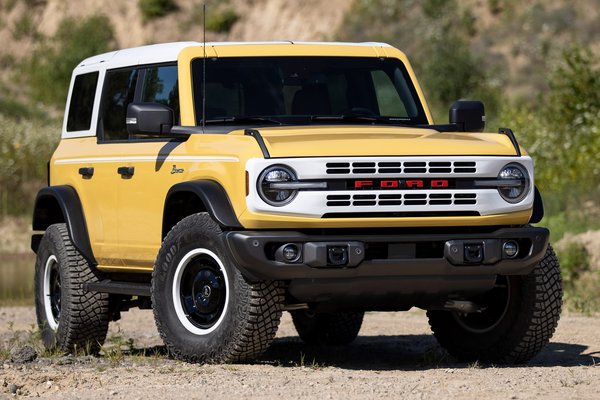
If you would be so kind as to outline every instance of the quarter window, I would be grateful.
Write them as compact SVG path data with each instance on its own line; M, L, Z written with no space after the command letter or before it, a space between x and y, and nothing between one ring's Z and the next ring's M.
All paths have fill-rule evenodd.
M95 95L99 73L97 71L76 76L73 86L69 108L69 112L67 120L67 131L69 132L90 130L91 121Z

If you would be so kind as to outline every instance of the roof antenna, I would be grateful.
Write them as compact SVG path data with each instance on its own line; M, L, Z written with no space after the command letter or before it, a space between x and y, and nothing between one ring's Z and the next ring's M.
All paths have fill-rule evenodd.
M203 4L203 81L202 86L203 90L202 101L202 132L205 133L206 108L206 1Z

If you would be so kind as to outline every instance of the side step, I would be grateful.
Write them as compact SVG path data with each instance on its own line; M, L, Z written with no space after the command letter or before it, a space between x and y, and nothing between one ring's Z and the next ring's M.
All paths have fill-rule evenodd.
M84 284L84 290L91 292L97 292L126 295L151 297L151 287L150 283L125 282L119 281L113 281L109 279L105 279L101 281Z

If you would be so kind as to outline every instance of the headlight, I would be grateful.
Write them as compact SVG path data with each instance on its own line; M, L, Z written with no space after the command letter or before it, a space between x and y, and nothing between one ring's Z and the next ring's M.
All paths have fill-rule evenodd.
M274 165L264 170L259 177L257 187L260 197L268 204L274 206L282 206L291 202L297 193L297 189L286 188L285 183L293 182L296 181L296 173L289 167L281 165Z
M523 200L528 193L530 184L529 176L526 168L519 164L511 163L504 166L498 175L497 179L500 181L506 181L506 185L498 184L498 190L503 199L510 203L517 203Z

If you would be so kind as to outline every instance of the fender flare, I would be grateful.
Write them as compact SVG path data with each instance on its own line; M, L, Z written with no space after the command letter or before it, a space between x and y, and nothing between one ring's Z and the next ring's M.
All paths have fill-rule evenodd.
M38 192L35 202L32 225L33 231L45 231L50 225L63 222L66 223L67 229L74 246L90 263L97 264L90 244L89 235L83 210L80 199L76 191L73 187L65 185L59 186L50 186L43 188ZM32 249L36 253L42 235L34 235L32 238Z
M544 211L543 200L541 194L536 185L534 188L534 196L533 211L529 223L537 223L541 221L544 215Z
M244 229L238 220L225 189L217 182L212 180L195 180L180 183L171 187L166 196L163 220L163 234L167 216L167 206L174 195L184 192L191 193L197 196L202 202L210 216L223 228L232 229Z

